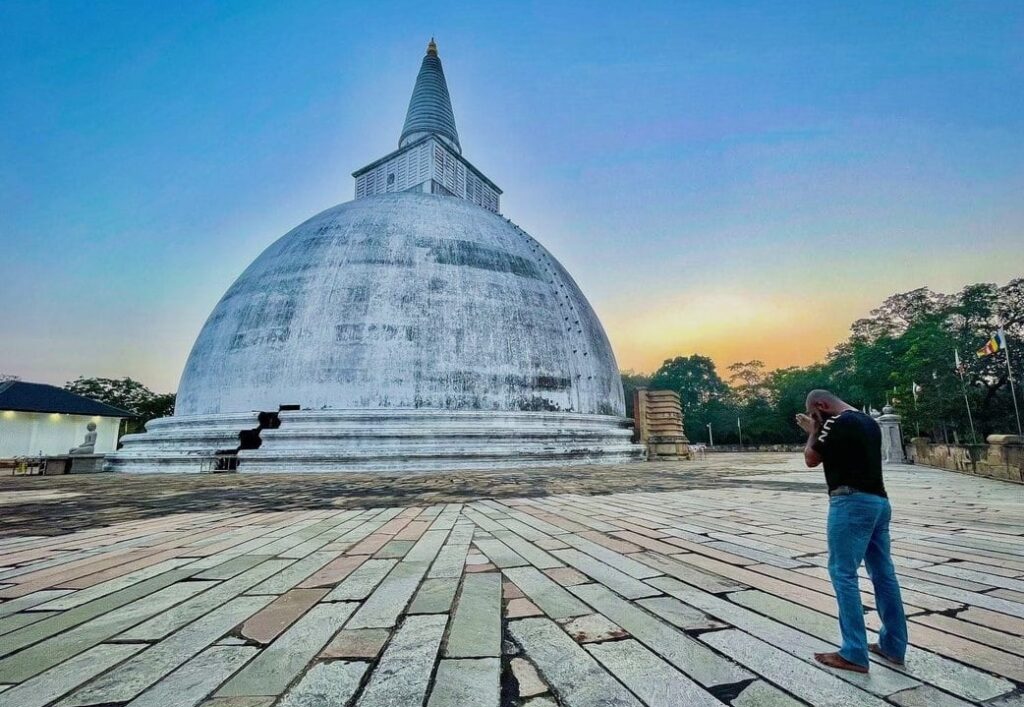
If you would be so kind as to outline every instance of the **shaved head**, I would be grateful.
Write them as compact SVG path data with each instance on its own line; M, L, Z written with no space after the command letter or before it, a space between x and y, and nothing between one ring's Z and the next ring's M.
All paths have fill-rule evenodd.
M808 394L806 400L806 408L808 413L814 417L833 415L837 414L845 410L853 408L832 392L824 389L815 389Z
M826 403L831 405L844 403L840 398L830 391L823 389L816 389L807 394L806 405L809 409L814 403Z

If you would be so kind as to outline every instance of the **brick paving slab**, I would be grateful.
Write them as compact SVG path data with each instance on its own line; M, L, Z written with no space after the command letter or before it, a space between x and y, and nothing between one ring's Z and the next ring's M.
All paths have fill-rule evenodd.
M715 454L705 461L617 466L414 474L3 477L0 486L0 707L98 705L241 707L295 707L326 704L546 706L720 704L788 707L799 704L1008 707L1024 703L1024 500L1019 486L927 468L893 466L885 477L894 508L893 551L910 617L911 644L904 669L874 661L869 676L833 672L813 662L811 653L833 646L838 634L835 603L825 569L825 501L820 471L806 471L795 454ZM870 637L879 626L869 579L861 574Z
M338 632L327 647L320 654L320 658L344 658L369 660L377 657L390 636L390 632L386 629L351 629Z

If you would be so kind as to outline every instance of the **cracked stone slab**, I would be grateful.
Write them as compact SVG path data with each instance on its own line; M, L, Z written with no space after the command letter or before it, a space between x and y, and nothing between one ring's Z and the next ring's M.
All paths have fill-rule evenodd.
M609 671L650 707L675 707L682 704L692 707L720 707L721 702L690 679L636 641L632 639L587 645L585 649Z
M552 551L554 555L564 562L625 597L631 599L655 596L662 592L584 553L574 549Z
M687 605L675 598L662 596L652 598L640 599L636 603L662 619L683 630L707 630L725 627L728 624L715 620L704 613Z
M761 680L756 680L745 688L731 703L732 707L801 707L802 703L778 688Z
M520 618L543 615L544 612L526 598L517 598L509 601L506 606L505 612L505 616L510 619L515 618Z
M393 707L397 705L420 705L426 693L436 657L447 621L447 615L421 615L408 617L398 630L379 661L357 703L357 707Z
M50 601L59 597L63 597L74 590L56 589L47 589L34 592L25 596L0 603L0 619L11 614L27 610Z
M921 685L921 686L893 694L889 699L902 707L969 707L971 703L966 702L947 693L941 691L929 685Z
M491 573L465 575L456 610L452 618L445 649L445 655L450 658L496 657L501 655L501 575L495 572Z
M541 678L534 666L526 660L520 657L515 657L510 662L510 666L518 684L518 694L521 698L530 697L546 693L548 690L548 686Z
M207 649L180 667L131 702L131 707L193 707L257 654L258 648L243 646L214 646Z
M479 658L475 659L444 659L439 662L434 684L426 707L464 707L469 704L475 707L498 707L500 700L500 681L501 663L498 658Z
M584 615L592 612L585 605L556 583L550 579L543 573L532 567L520 567L503 570L503 574L510 580L536 605L540 608L550 617L556 619Z
M592 614L560 622L567 633L579 643L587 643L612 640L622 638L628 635L623 629L600 614Z
M355 605L350 603L317 604L299 619L217 692L217 696L257 696L280 695L317 655L338 631L352 613Z
M784 684L798 697L818 707L884 707L887 702L821 669L736 629L729 629L702 634L700 639L721 652L731 657L772 682Z
M325 707L335 705L347 705L358 689L370 663L338 660L329 662L316 664L303 676L299 682L288 690L278 703L278 707Z
M571 591L599 612L626 630L635 638L656 652L663 658L705 687L734 683L753 677L749 672L738 665L716 654L700 643L672 626L654 617L635 605L618 597L605 587L592 584L570 587Z
M515 641L521 645L525 653L537 666L546 681L559 696L563 704L569 707L589 707L596 704L605 707L643 707L641 703L613 677L591 656L549 619L531 618L509 622L508 628Z

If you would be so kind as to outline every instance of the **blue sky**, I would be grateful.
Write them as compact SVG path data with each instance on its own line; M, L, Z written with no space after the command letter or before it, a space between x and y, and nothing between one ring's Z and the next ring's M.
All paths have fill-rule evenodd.
M173 390L194 337L224 289L265 246L310 215L352 197L351 171L394 149L425 43L436 35L466 156L504 189L503 211L551 249L575 276L604 322L622 367L649 370L670 354L709 353L722 365L757 357L775 366L814 361L845 335L850 323L891 293L924 285L950 291L974 281L1004 282L1024 271L1024 3L711 3L353 3L292 1L286 3L10 2L0 5L0 250L4 267L0 372L56 383L83 375L132 376L159 390Z

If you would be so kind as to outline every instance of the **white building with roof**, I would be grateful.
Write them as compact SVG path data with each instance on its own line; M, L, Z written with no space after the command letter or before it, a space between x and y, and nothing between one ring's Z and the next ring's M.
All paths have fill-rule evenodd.
M69 450L82 444L90 423L95 423L97 435L94 453L103 454L115 451L122 420L132 416L129 412L70 392L52 385L19 381L0 382L0 459L43 456L66 455Z

